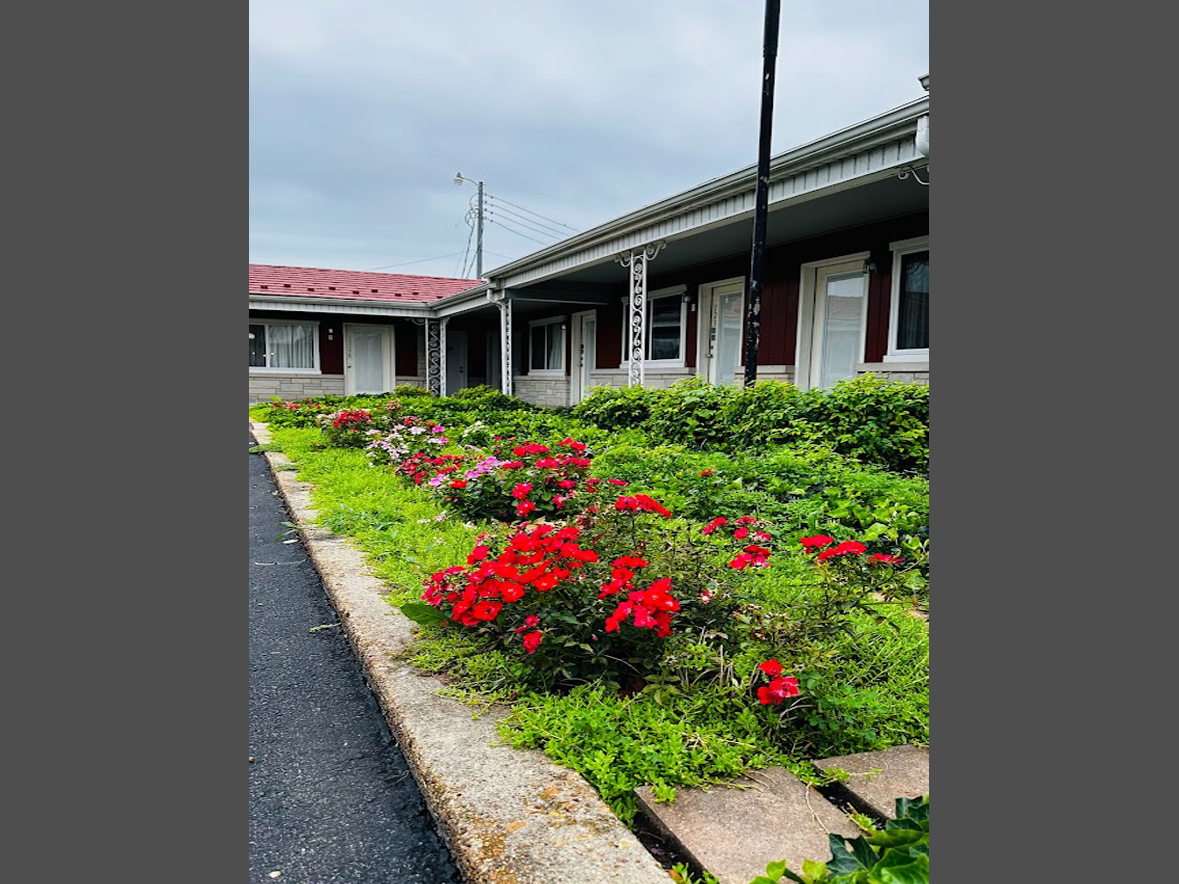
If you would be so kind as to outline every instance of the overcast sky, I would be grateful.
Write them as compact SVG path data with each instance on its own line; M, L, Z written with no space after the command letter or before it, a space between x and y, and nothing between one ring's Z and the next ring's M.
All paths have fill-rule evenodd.
M551 231L583 230L757 161L764 0L294 0L250 0L250 262L446 276L475 276L468 212L477 188L451 184L456 171L485 183L491 215L484 234L484 272L558 240ZM917 78L928 72L928 0L785 0L782 5L772 144L776 154L924 95Z

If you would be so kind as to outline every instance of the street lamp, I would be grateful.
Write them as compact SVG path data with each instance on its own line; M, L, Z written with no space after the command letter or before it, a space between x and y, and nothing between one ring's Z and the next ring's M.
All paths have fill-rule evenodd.
M484 182L463 177L459 171L452 180L455 186L461 187L464 181L476 184L478 189L477 223L476 234L476 273L478 278L482 279L483 230L484 214Z

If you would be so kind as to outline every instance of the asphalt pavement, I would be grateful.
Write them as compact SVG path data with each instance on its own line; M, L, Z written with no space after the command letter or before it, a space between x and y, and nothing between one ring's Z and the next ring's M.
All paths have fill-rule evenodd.
M300 541L281 523L290 521L262 455L249 454L249 757L249 879L252 884L458 884L461 880L335 616L321 582Z

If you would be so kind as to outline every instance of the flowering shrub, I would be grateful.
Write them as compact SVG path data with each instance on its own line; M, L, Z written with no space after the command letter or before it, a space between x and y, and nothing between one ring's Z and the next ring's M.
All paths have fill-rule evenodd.
M879 618L875 609L881 604L904 599L916 607L917 601L910 590L909 576L920 577L903 557L889 553L870 552L867 543L855 540L837 542L832 536L820 534L801 538L800 543L806 555L811 556L822 591L800 611L801 621L812 637L846 629L846 614L852 610L859 610Z
M424 421L415 416L408 416L403 418L386 433L374 430L369 431L369 441L364 450L372 466L395 464L411 456L433 451L439 451L448 441L443 426Z
M791 676L782 676L783 669L778 659L771 659L759 664L759 670L770 679L768 685L758 687L757 694L759 702L763 705L779 706L786 698L796 696L800 693L798 678Z
M317 426L317 418L329 408L325 404L312 400L303 401L281 400L276 397L266 404L265 422L272 426L279 427L297 427L301 428Z
M497 446L493 454L484 456L450 481L430 481L430 485L440 492L447 507L467 519L492 519L502 521L560 516L569 517L582 509L602 480L586 478L592 459L585 456L586 445L567 437L558 445L559 451L554 451L547 446L534 443Z
M743 576L727 564L731 538L706 539L682 522L669 522L673 515L650 496L618 496L612 505L592 504L569 524L521 523L482 536L465 563L436 572L424 582L423 604L408 604L401 609L420 622L450 622L486 633L511 652L530 660L535 681L544 686L567 686L601 676L632 687L659 670L664 642L678 630L717 636L722 625L731 626ZM521 499L532 497L531 489L521 492Z
M330 444L336 447L361 447L368 441L368 432L373 426L372 413L366 409L344 409L320 415L317 420Z

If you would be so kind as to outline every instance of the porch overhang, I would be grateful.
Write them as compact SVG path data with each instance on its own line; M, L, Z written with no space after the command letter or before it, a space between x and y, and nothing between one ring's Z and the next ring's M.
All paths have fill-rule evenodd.
M869 221L928 209L928 192L913 180L901 181L896 176L907 168L927 168L928 160L916 150L918 120L929 113L929 98L924 98L780 155L771 160L767 243L773 245ZM492 287L503 289L524 289L548 280L585 283L620 282L613 256L662 239L668 246L658 260L661 272L736 254L750 247L750 233L742 223L753 216L757 167L751 166L635 212L487 273ZM676 241L691 239L691 252L674 248Z

